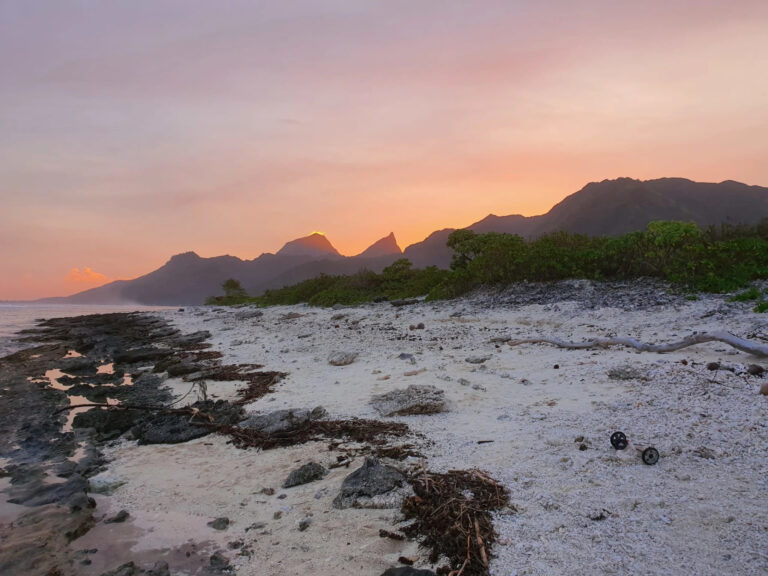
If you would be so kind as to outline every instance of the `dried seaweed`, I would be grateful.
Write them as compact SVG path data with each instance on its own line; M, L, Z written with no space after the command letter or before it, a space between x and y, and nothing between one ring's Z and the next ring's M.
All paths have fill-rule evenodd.
M464 576L488 576L488 560L496 535L490 514L509 505L509 494L505 487L480 470L453 470L443 474L423 472L412 476L409 480L416 495L405 500L402 510L406 518L414 521L402 530L407 536L421 538L421 546L429 550L429 560L435 564L443 555L450 560L451 566L445 573Z
M267 434L254 429L242 428L235 426L225 426L217 427L218 432L231 436L231 443L240 448L254 447L264 449L269 449L305 443L313 440L332 439L342 439L373 444L384 444L388 437L402 437L409 432L408 426L400 423L358 419L334 420L324 421L310 420L291 430Z

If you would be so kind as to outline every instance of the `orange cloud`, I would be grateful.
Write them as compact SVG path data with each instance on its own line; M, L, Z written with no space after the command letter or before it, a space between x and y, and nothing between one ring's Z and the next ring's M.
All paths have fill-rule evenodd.
M81 271L79 268L74 268L68 272L65 278L67 282L78 284L91 284L104 283L108 281L108 277L101 273L95 271L88 267L84 267Z

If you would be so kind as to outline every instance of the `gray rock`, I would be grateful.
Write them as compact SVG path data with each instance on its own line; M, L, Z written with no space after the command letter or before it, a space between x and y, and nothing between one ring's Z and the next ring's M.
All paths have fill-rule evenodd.
M335 351L330 354L328 358L329 365L338 366L345 366L351 364L355 360L358 355L357 353L340 351Z
M262 317L264 314L262 310L255 309L250 308L237 311L234 316L236 320L244 320Z
M491 356L471 356L473 357L468 357L464 360L468 363L473 364L482 364L491 358Z
M230 523L229 518L225 517L219 517L214 520L207 523L208 526L217 530L225 530L229 527Z
M398 508L405 497L412 494L412 490L407 483L404 475L394 468L382 464L376 459L372 457L366 457L363 466L346 477L342 484L340 492L333 501L333 506L338 509L351 508Z
M239 424L241 427L254 429L266 434L272 434L294 430L311 421L320 420L327 416L327 412L321 405L311 410L300 408L278 410L267 414L254 415Z
M328 472L323 466L315 462L310 462L297 469L292 471L284 482L282 487L287 488L308 483L322 478L326 476Z
M127 511L123 509L114 516L103 521L105 524L118 523L123 523L128 519L130 515Z
M641 380L646 380L647 376L642 371L635 367L630 365L621 365L623 366L618 366L611 369L607 372L609 379L614 380L623 381L636 379Z
M371 404L381 415L385 416L440 413L445 410L445 400L443 390L431 385L411 385L404 389L397 389L390 392L372 397Z
M304 531L311 525L312 521L312 519L307 517L308 518L304 518L299 522L298 529L300 531Z
M218 552L216 552L210 557L209 562L210 568L217 571L222 572L228 571L231 569L231 565L228 559Z

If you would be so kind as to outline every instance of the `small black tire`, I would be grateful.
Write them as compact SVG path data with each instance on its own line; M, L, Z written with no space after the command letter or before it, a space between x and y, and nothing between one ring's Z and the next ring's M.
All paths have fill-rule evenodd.
M612 446L617 450L622 450L626 449L628 445L628 441L625 434L620 431L616 431L611 435L610 440Z
M659 458L659 454L658 450L653 447L647 447L642 453L642 458L643 462L647 465L654 465L658 462Z

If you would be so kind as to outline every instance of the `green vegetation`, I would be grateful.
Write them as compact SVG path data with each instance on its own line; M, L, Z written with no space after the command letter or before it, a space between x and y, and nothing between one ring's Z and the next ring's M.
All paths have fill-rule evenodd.
M262 296L252 297L239 293L228 291L225 282L225 296L209 298L205 303L224 305L251 304L259 306L284 305L296 304L305 302L315 306L331 306L338 303L348 305L379 300L395 300L425 295L436 286L446 281L450 274L448 270L440 270L434 266L421 270L412 268L411 262L406 259L399 259L378 274L367 270L362 270L350 276L337 276L323 275L284 288L266 291Z
M738 293L727 300L733 302L741 302L758 300L762 295L761 291L757 288L753 286L742 292Z
M364 270L350 276L321 276L256 297L247 297L238 282L231 280L225 283L225 297L210 298L208 303L225 304L250 303L263 306L306 302L312 305L354 304L373 300L408 298L427 294L429 299L451 298L482 286L501 286L520 281L548 281L574 278L598 280L623 280L640 277L661 278L678 285L695 299L695 292L726 292L745 287L753 280L768 278L768 221L755 226L724 226L703 231L695 223L659 221L650 223L645 230L618 237L595 237L559 232L528 241L515 235L497 233L477 234L470 230L457 230L449 237L448 246L455 251L450 271L432 267L422 270L413 269L409 260L400 259L378 274ZM753 288L733 297L736 301L756 300L761 297L760 291ZM759 311L768 311L768 303L758 302Z

